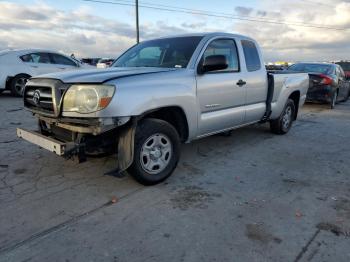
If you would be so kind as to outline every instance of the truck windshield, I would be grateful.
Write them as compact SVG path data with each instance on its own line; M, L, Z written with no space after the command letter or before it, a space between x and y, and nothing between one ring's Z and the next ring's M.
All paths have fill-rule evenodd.
M324 64L316 64L298 63L300 64L295 64L289 67L288 70L301 72L312 73L319 73L328 74L333 74L334 70L333 71L333 66Z
M161 39L146 41L134 46L118 58L112 66L117 67L151 67L174 68L186 68L197 46L203 37L199 36L193 36L191 37L181 37Z

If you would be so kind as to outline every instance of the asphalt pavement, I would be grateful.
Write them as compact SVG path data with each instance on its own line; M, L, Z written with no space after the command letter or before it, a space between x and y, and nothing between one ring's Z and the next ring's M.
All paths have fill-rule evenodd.
M17 138L15 131L17 127L36 129L36 120L23 108L21 99L2 94L0 101L0 261L124 261L128 262L147 261L318 261L349 262L350 256L350 102L338 104L335 110L330 110L324 105L307 104L302 110L290 133L284 136L275 135L269 132L268 125L256 125L233 131L231 136L213 136L182 146L181 160L174 174L164 183L150 187L141 186L126 173L117 177L105 175L115 167L115 157L93 158L82 164L66 160Z

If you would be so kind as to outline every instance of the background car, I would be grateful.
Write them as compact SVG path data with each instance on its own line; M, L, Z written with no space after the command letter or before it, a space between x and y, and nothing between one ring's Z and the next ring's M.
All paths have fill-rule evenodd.
M336 64L340 65L342 68L344 72L347 79L350 80L350 61L339 61L341 62L336 62Z
M10 90L13 95L17 96L21 96L26 82L30 77L60 71L91 68L90 66L86 65L75 59L56 52L37 49L25 49L21 50L9 50L0 52L0 93L7 89Z
M114 59L104 58L102 60L101 58L97 64L97 68L107 68L111 66L114 61Z
M288 68L289 71L300 72L305 72L309 73L310 79L310 84L309 89L307 95L307 101L311 102L315 101L320 102L325 102L330 103L331 109L334 108L336 103L340 101L347 101L349 97L350 93L349 83L346 79L345 74L343 70L340 66L336 64L326 63L298 63L293 65Z
M91 65L96 67L97 64L101 58L82 58L81 61L85 64Z
M265 66L267 71L279 71L287 69L283 66L281 65L280 65L267 65Z

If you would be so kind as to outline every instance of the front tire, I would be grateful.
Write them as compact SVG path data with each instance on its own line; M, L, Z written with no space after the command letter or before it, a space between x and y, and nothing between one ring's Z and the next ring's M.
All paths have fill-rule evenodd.
M293 123L295 115L295 105L293 100L289 99L288 100L282 113L278 119L270 121L270 128L273 133L281 135L288 133Z
M144 185L154 185L159 183L168 178L176 167L180 156L180 138L175 128L167 122L162 120L149 118L141 121L136 130L134 149L134 159L132 164L128 170L131 175L140 183Z
M27 81L30 77L29 75L24 74L20 74L16 76L12 79L10 86L10 90L12 95L15 96L19 97L23 96L24 88Z

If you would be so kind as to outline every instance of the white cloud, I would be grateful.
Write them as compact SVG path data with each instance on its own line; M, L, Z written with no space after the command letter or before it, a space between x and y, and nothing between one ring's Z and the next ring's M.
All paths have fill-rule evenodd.
M62 51L68 54L73 53L77 56L103 57L107 56L114 57L135 43L135 30L133 22L127 23L98 16L94 14L94 10L88 5L81 6L78 10L70 12L56 9L42 2L30 5L23 5L6 2L0 2L0 49L11 48L45 48ZM221 31L236 32L252 36L261 43L267 60L327 60L350 59L350 30L331 30L303 27L292 25L281 25L214 18L197 15L190 16L183 14L184 19L175 25L166 21L148 20L141 24L141 38L146 39L161 36L201 31ZM318 6L305 4L305 1L273 0L263 0L257 9L236 8L237 12L244 12L250 16L255 16L285 22L318 24L341 28L350 28L350 2L337 0Z
M277 25L262 23L258 24L256 23L240 22L234 28L237 32L248 34L257 39L263 47L265 55L267 60L329 60L350 59L350 30L330 30L318 28L296 26L294 25ZM300 23L315 24L339 28L350 28L350 2L338 1L328 2L332 5L325 4L321 5L306 5L304 1L294 1L282 0L278 1L266 0L263 6L263 10L283 10L283 15L279 16L274 16L267 11L266 16L282 22L291 23Z

